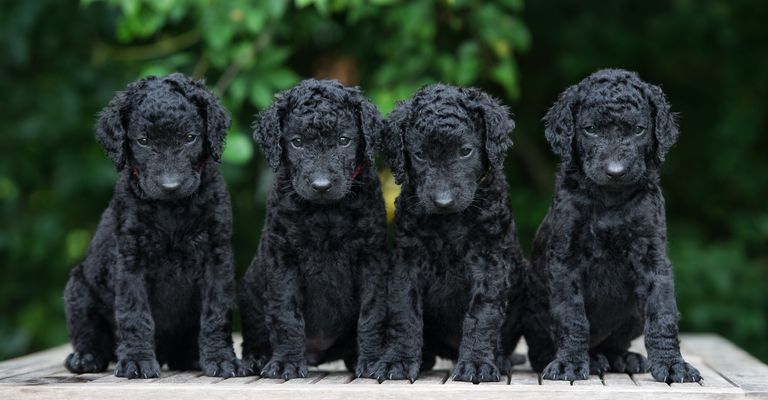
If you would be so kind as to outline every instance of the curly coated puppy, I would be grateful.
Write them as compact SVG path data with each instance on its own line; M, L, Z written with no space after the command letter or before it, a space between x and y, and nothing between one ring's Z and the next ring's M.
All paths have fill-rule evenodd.
M498 381L507 368L500 345L500 331L505 318L508 292L516 283L522 260L509 200L508 189L502 166L511 141L508 136L515 126L505 107L486 94L476 89L436 84L421 89L409 100L399 103L386 122L383 146L387 161L402 189L397 201L394 222L394 248L388 298L388 349L374 369L373 376L379 379L416 379L420 369L428 369L433 366L436 355L457 361L453 373L454 379L473 382Z
M526 307L525 334L530 349L529 357L535 370L542 371L544 379L563 380L587 379L589 373L600 374L607 371L637 373L650 371L656 380L670 382L700 381L699 372L680 357L678 336L678 312L675 299L672 267L666 252L666 228L663 196L659 184L659 171L666 154L678 136L675 118L660 88L642 81L636 73L613 69L598 71L563 92L544 118L546 138L562 161L551 206L536 235L533 245L530 270L526 274L527 299L532 302ZM641 334L645 335L648 359L629 351L630 342Z
M161 363L173 369L201 369L208 376L231 376L243 373L232 346L230 316L234 303L234 274L230 241L232 226L230 201L223 178L217 168L230 120L216 98L202 84L176 73L163 78L150 77L130 84L126 90L117 94L100 114L96 136L118 169L119 175L112 200L103 215L84 262L73 269L65 290L65 302L68 330L74 350L64 362L68 370L78 373L104 371L110 361L117 361L115 376L131 378L151 378L159 376Z
M344 87L337 81L321 81L309 79L280 94L272 106L261 114L255 126L254 138L259 143L275 173L275 182L267 201L267 215L257 252L242 282L239 294L243 325L243 349L244 363L249 372L272 378L290 379L307 376L307 366L342 358L350 370L356 367L360 374L371 365L381 350L384 331L386 277L386 219L383 197L373 161L374 147L378 142L382 123L378 110L355 88Z

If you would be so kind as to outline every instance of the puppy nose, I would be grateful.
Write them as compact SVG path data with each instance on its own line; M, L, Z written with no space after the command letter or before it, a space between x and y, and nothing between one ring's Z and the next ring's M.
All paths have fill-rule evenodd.
M329 179L325 178L318 178L314 180L313 180L311 184L312 189L318 192L323 193L327 191L331 188L332 185Z
M606 174L613 178L618 178L624 175L626 171L626 169L624 165L620 163L616 162L609 162L606 168Z
M448 193L438 193L433 199L435 206L439 208L448 208L454 205L454 200L452 196Z
M163 191L168 192L173 192L177 190L180 186L180 181L178 177L172 176L163 176L161 179L160 185Z

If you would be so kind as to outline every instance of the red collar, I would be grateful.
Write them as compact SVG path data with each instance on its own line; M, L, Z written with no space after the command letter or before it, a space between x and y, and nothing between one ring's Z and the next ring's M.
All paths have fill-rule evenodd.
M362 170L362 164L358 164L353 172L351 179L354 180L355 180Z

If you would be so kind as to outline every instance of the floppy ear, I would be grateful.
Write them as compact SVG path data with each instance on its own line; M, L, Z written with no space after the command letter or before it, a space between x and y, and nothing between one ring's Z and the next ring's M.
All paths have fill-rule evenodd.
M670 106L662 90L657 86L646 83L644 85L644 93L650 104L653 110L654 116L654 136L656 140L655 160L659 166L664 160L666 154L677 139L679 133L675 114L670 111Z
M363 96L359 88L355 87L354 88L346 87L345 88L355 106L357 115L364 139L365 143L365 154L368 161L371 165L374 161L375 149L380 147L382 124L382 118L376 106Z
M503 105L500 101L477 89L473 88L464 88L463 91L467 95L469 100L466 106L478 116L484 128L486 154L492 167L497 168L502 168L508 149L512 146L512 141L509 136L515 127L515 123L509 116L507 107Z
M125 167L126 162L125 139L126 141L127 119L129 111L129 100L132 87L136 87L139 83L132 83L126 91L117 92L105 108L100 112L96 128L96 139L102 146L113 163L119 172Z
M203 118L206 126L205 139L208 151L211 157L217 162L221 162L221 157L223 153L227 131L230 126L230 118L226 110L224 109L219 100L205 85L203 81L195 81L179 73L175 73L166 77L164 80L172 84L187 98L195 104Z
M571 161L572 143L575 131L575 123L573 113L573 107L576 100L577 86L574 85L562 92L556 102L548 111L543 119L545 124L545 137L550 144L555 154L561 157L563 163L568 163Z
M397 184L403 183L406 179L405 164L405 152L404 135L407 128L410 123L413 103L412 100L408 100L398 102L394 110L390 112L385 122L381 143L381 150Z
M289 96L284 92L277 95L274 102L270 107L258 114L257 119L253 125L253 138L260 146L271 168L276 171L281 163L282 151L282 147L280 142L282 135L282 121L287 103L286 97Z

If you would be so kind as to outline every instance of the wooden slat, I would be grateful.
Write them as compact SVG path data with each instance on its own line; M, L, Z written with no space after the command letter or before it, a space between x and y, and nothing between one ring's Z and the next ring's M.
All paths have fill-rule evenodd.
M726 379L743 389L750 395L768 397L768 367L730 342L720 337L713 335L688 335L684 340L683 347L688 350L701 356L706 364Z
M244 377L235 377L226 379L215 384L220 385L230 386L245 385L250 384L261 378L258 376L248 376Z
M327 373L318 371L310 371L306 378L297 378L286 381L284 384L289 385L312 384L322 379Z
M421 373L418 378L414 383L416 385L442 385L446 381L448 377L449 371L445 370L429 370Z
M510 385L532 385L536 386L540 385L540 379L539 374L532 371L519 371L513 370L510 377Z
M376 379L364 378L354 378L350 383L350 384L361 385L359 384L368 385L378 385L379 383Z
M352 381L354 377L352 373L339 371L334 371L329 373L324 377L315 383L318 384L346 384Z
M605 386L616 387L623 387L632 388L637 386L634 380L628 374L622 373L603 373L603 383Z

